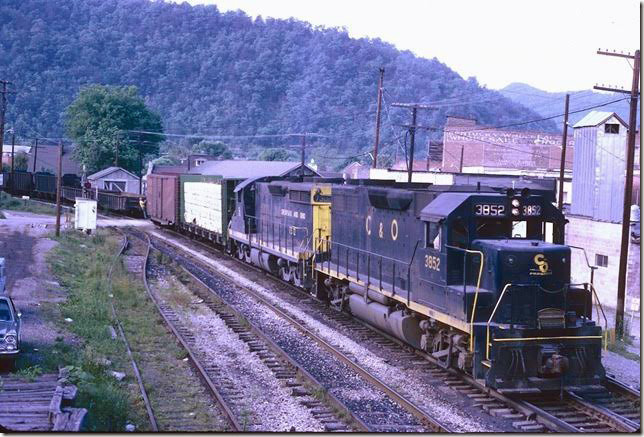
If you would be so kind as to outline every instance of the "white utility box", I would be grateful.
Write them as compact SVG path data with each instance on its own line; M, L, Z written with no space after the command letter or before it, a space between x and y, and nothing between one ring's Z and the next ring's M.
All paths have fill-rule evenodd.
M87 231L95 230L97 222L97 200L76 197L75 202L75 229Z

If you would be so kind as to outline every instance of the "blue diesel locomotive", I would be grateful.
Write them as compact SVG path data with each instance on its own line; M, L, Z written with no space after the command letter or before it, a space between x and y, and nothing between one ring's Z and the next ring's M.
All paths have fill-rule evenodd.
M565 217L553 205L553 191L500 189L465 186L439 186L371 181L343 183L313 179L308 181L258 180L240 184L236 190L236 209L229 228L229 248L241 258L301 287L419 349L425 350L446 367L457 367L491 387L510 393L529 393L600 384L606 376L601 361L602 331L592 320L592 288L587 284L571 284L570 270L571 249L563 244Z

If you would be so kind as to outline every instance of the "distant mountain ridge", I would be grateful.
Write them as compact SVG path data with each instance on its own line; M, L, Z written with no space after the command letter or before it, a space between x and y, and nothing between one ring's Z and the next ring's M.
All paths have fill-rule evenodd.
M265 147L294 147L301 142L296 138L277 136L286 133L307 132L321 134L307 139L308 155L320 161L342 164L344 159L367 159L374 140L374 133L378 68L385 67L385 99L380 154L381 160L402 152L407 141L403 124L410 122L410 110L390 107L393 102L443 102L437 110L419 112L418 124L442 128L448 113L470 117L489 125L501 125L539 118L536 113L494 91L480 86L475 78L464 79L439 60L420 58L378 39L353 39L342 29L315 27L302 21L252 18L240 11L221 13L216 7L143 0L1 0L0 53L0 78L14 81L15 96L10 96L7 122L20 136L62 136L64 112L81 87L89 84L136 85L150 107L160 113L166 132L236 136L244 138L226 141L237 156L255 157ZM415 135L419 160L426 154L429 134L424 130ZM521 128L556 131L555 123L546 121Z
M555 115L564 113L565 99L566 93L570 94L569 114L569 126L573 125L593 110L599 111L616 112L627 124L629 120L629 100L625 100L592 109L585 110L581 112L574 112L582 109L602 105L608 102L628 97L628 94L614 93L602 93L589 90L561 92L547 92L523 83L513 83L499 90L502 95L532 110L545 118ZM561 131L563 127L563 116L552 119L557 124L557 129Z

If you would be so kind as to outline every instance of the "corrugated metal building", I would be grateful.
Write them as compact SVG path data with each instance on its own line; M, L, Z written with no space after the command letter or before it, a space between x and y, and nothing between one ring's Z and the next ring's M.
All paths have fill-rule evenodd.
M573 161L573 193L571 207L572 214L591 218L595 220L617 223L622 220L625 173L625 159L628 125L614 112L592 111L574 125L574 135L575 151Z

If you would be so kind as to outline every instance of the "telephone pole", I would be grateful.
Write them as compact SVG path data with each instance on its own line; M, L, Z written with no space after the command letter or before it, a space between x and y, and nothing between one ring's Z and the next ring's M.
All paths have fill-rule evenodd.
M384 68L379 68L380 76L378 85L377 104L376 124L375 133L374 153L373 168L377 168L377 163L378 151L380 135L381 113L382 96L383 90L384 72L385 72Z
M38 147L38 138L35 138L34 145L34 154L33 167L32 172L35 173L36 171L36 166Z
M417 116L417 109L433 110L437 109L437 107L421 104L416 104L394 103L390 106L394 107L407 108L412 109L412 124L403 126L409 128L410 138L410 150L408 166L408 183L412 183L412 181L415 141L415 133L417 129L436 130L435 128L423 126L419 126L416 124Z
M462 144L461 149L459 167L459 173L462 173L463 171L464 150L464 147Z
M56 222L55 235L58 237L60 234L60 226L61 204L61 197L62 175L62 166L63 144L60 140L59 145L58 164L57 177L56 202Z
M301 176L304 176L305 155L306 139L306 134L302 134L301 153L301 167L300 172Z
M636 50L634 55L614 52L602 51L601 49L596 52L601 55L620 57L634 60L632 83L631 90L617 89L601 86L595 86L594 89L625 93L630 93L630 105L626 173L624 196L620 259L618 279L617 302L615 328L616 338L622 339L624 332L624 313L626 285L627 267L630 231L630 210L632 194L634 159L635 137L637 118L637 111L639 92L640 62L640 51Z
M562 147L560 167L559 183L558 204L559 211L563 211L563 197L564 177L565 163L567 140L568 117L569 113L569 94L566 94L565 100L564 121L563 134Z
M4 144L4 133L5 117L7 105L7 94L15 94L15 92L7 90L7 86L13 82L5 80L0 80L0 85L3 87L0 91L0 149Z

